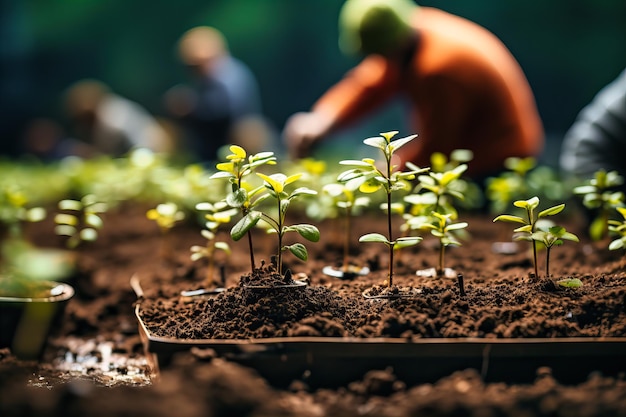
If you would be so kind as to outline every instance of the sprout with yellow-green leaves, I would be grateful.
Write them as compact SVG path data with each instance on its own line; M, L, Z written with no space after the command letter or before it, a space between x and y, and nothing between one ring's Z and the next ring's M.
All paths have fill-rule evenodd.
M278 272L282 274L282 252L288 250L299 259L305 261L308 259L308 253L306 247L301 243L296 243L289 245L284 245L283 242L284 235L288 232L296 232L301 236L309 241L314 242L319 241L320 233L317 227L307 224L286 225L285 221L288 207L293 200L300 197L310 195L316 195L317 192L305 187L301 187L297 188L291 192L287 192L286 186L292 184L300 178L302 174L296 174L289 176L279 173L268 175L257 173L258 176L264 180L264 186L269 190L269 194L276 202L277 215L274 218L265 212L261 212L261 219L268 223L270 226L269 232L276 233L278 238L277 259L276 267ZM233 228L231 235L236 240L242 237L253 226L244 224L239 228Z
M201 232L202 236L207 240L205 246L195 245L191 247L191 260L196 261L203 258L207 259L208 263L205 281L205 286L209 289L214 283L215 255L216 251L220 250L227 254L231 253L230 246L225 242L216 240L216 234L220 225L229 223L234 215L238 214L238 210L233 208L227 209L227 205L224 201L213 204L206 202L197 204L195 209L206 213L204 227Z
M577 236L569 232L567 232L565 228L557 225L551 227L546 230L538 230L531 234L530 238L534 241L542 243L546 249L546 278L550 278L549 269L550 252L552 247L562 245L564 240L579 242L579 240Z
M92 194L88 194L79 200L73 200L69 199L61 200L58 204L58 208L61 212L56 215L54 220L56 224L55 233L61 236L67 236L66 246L72 249L78 247L83 241L95 241L98 236L98 231L103 227L102 214L108 210L108 205L98 200L96 196Z
M161 256L163 259L167 259L171 256L172 250L169 240L169 232L174 226L185 218L185 214L176 203L170 202L159 204L154 208L147 211L146 216L149 219L155 221L158 226L161 233Z
M37 222L43 220L46 215L45 209L41 207L28 207L29 200L25 193L17 186L4 184L0 190L0 238L2 238L5 231L8 233L8 237L15 238L21 238L22 230L22 222Z
M622 221L616 220L609 220L609 231L613 234L618 237L611 241L608 248L611 250L626 249L626 207L617 207L616 209L622 217ZM623 257L622 259L622 266L623 264Z
M558 214L565 208L565 204L560 204L536 213L538 207L540 202L537 196L527 200L520 200L513 202L514 206L524 209L526 216L525 218L518 216L506 214L497 216L493 221L502 221L523 224L513 231L519 234L514 238L517 240L524 240L532 242L533 256L533 260L535 276L539 278L537 260L537 247L536 242L542 239L536 239L532 237L536 230L538 220L550 216ZM538 234L534 237L540 237Z
M466 222L461 222L455 223L451 221L452 215L451 213L443 214L437 212L433 212L431 217L432 221L428 223L423 224L421 228L427 230L440 241L440 245L439 262L436 271L436 276L451 276L453 272L446 274L447 271L444 260L445 248L449 246L460 246L461 244L456 238L453 233L456 231L466 228L469 224Z
M340 161L340 164L355 167L340 174L338 180L351 189L358 189L364 193L373 193L382 189L386 194L387 231L387 236L377 233L369 233L360 237L359 242L377 242L385 244L389 250L389 266L387 286L391 287L393 283L394 250L415 245L421 241L422 237L413 237L407 236L394 239L392 227L392 194L397 191L409 189L411 180L415 179L416 175L427 171L429 169L414 167L406 172L396 169L399 168L391 163L394 152L414 139L418 135L412 135L392 141L392 139L399 131L381 132L381 136L365 139L364 143L381 151L384 159L384 164L382 168L378 167L375 160L370 158L365 158L361 160L348 160Z
M254 155L248 155L244 148L233 144L229 148L231 153L226 156L227 162L218 163L215 167L219 170L209 178L216 179L227 179L231 185L230 190L225 199L228 206L238 209L241 213L242 217L231 230L231 236L237 241L247 233L251 266L251 271L254 272L255 264L251 230L261 219L261 212L254 209L269 196L263 184L255 188L245 179L258 168L264 165L276 165L276 159L273 152L261 152Z
M352 233L352 217L356 208L369 206L370 199L367 196L356 196L355 191L349 188L345 184L337 183L325 184L323 188L324 193L330 196L334 199L336 206L344 211L345 215L343 259L342 265L340 273L341 277L353 276L357 274L367 274L368 270L351 265L349 258L350 241ZM329 272L333 275L337 275L337 271L327 266L324 270Z
M615 189L623 184L624 178L616 171L612 171L598 170L594 175L586 184L574 188L574 194L581 196L583 205L587 208L597 212L596 216L589 226L589 234L592 239L598 241L608 236L610 215L614 211L616 207L624 206L624 192Z
M427 193L418 194L423 198L429 196L433 203L432 211L442 214L450 213L455 219L457 216L457 211L452 202L451 198L463 200L465 196L458 190L454 186L460 179L463 174L468 168L468 164L460 164L448 170L440 172L429 171L427 175L422 175L418 176L419 184L417 190L425 189ZM413 203L412 196L417 194L411 194L405 197L406 202ZM409 162L406 165L414 171L420 169Z

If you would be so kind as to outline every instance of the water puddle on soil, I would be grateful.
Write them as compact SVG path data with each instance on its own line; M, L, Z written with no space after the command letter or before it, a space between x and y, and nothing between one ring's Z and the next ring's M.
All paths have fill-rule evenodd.
M109 387L120 386L147 386L152 384L152 377L150 368L146 356L135 354L121 353L116 351L114 342L91 339L84 340L76 338L63 339L62 345L58 349L58 355L47 362L40 364L29 383L30 386L52 388L56 385L79 381L92 382L97 385Z

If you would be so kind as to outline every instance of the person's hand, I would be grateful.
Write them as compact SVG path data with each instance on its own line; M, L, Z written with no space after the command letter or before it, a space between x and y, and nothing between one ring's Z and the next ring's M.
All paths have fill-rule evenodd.
M290 155L293 158L302 158L309 155L314 145L324 137L330 129L331 124L331 120L327 117L320 113L312 112L308 113L302 112L293 115L287 121L283 133L283 139Z

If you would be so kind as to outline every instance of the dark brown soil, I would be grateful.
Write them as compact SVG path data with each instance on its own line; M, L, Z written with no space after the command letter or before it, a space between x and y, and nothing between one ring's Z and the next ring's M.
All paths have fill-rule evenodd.
M517 338L626 335L626 278L619 252L608 252L606 243L568 242L552 250L550 279L534 282L528 277L532 269L527 245L514 255L495 255L490 248L493 242L509 235L508 225L492 224L490 216L474 215L468 218L471 239L447 251L446 266L463 275L466 295L461 297L457 279L419 277L415 271L436 266L439 248L431 238L396 255L394 282L398 287L419 289L420 294L412 298L377 301L366 300L361 293L387 279L386 249L375 243L353 245L352 261L371 268L370 275L344 281L321 273L326 264L339 265L342 256L341 222L329 220L319 225L323 237L317 244L308 244L310 260L305 264L286 254L285 263L295 277L307 276L309 286L295 291L254 292L240 286L240 278L251 271L246 239L232 244L233 255L218 259L224 268L227 291L211 298L180 297L180 291L205 287L205 264L189 260L189 247L204 242L194 224L178 226L164 241L153 223L144 218L145 209L128 206L106 216L104 233L96 243L80 248L79 269L72 282L77 293L68 306L62 328L58 328L42 364L18 362L6 351L0 352L0 415L61 415L240 416L334 416L355 415L378 416L532 416L539 415L568 416L626 415L626 383L622 375L614 379L593 373L585 383L564 386L549 369L539 368L534 384L486 383L475 370L466 370L426 384L408 386L389 369L375 369L343 388L309 390L305 384L294 380L288 390L274 388L249 369L214 356L213 352L196 350L177 355L169 367L162 369L150 386L132 387L133 383L107 384L98 376L99 361L88 374L69 378L54 365L59 357L76 356L69 342L76 338L110 344L110 351L141 362L144 357L133 309L137 299L129 283L135 273L143 287L142 316L151 331L163 335L190 338L236 338L289 336L333 336L422 338L455 337ZM254 235L257 267L271 258L276 236ZM39 224L28 230L34 242L45 247L61 244L50 232L51 224ZM356 234L383 232L384 222L374 216L356 221ZM581 278L583 286L577 290L553 285L558 278ZM583 237L584 232L576 218L570 218L567 228ZM545 275L544 252L540 253L540 276ZM132 371L129 364L117 374Z
M622 270L618 253L610 253L599 244L565 242L564 246L554 248L551 255L551 277L547 280L544 269L540 269L541 279L530 279L532 267L528 242L520 242L519 253L512 255L495 255L490 248L501 224L493 224L490 218L470 218L470 239L462 247L448 248L446 265L463 276L465 296L461 296L458 280L454 278L417 276L415 271L436 266L438 255L437 242L428 238L417 247L403 250L396 258L394 284L399 288L413 288L419 293L410 297L380 301L367 299L361 294L367 289L382 284L387 278L386 248L381 244L363 242L354 258L359 264L370 266L372 273L347 281L325 276L320 272L325 265L335 265L341 252L333 242L326 241L309 247L313 257L305 264L290 262L293 270L308 276L311 285L305 288L253 291L237 283L237 274L231 275L229 289L213 298L180 298L180 291L192 284L188 282L172 282L154 287L148 273L142 278L149 290L141 304L142 318L151 334L186 339L238 339L297 336L434 338L471 337L506 338L568 337L611 337L626 336L626 273ZM579 278L583 283L582 288L566 288L555 283L562 278ZM376 222L368 219L357 219L357 229L364 233ZM539 252L540 266L545 265L545 252ZM266 236L256 236L255 241L267 242ZM243 281L249 281L249 274L244 274ZM323 224L331 230L331 222Z

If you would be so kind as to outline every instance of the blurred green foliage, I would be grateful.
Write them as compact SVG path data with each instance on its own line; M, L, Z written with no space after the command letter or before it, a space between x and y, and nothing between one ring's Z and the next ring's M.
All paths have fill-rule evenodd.
M295 112L308 109L324 90L338 79L356 62L356 58L342 56L337 45L337 17L342 2L338 0L179 0L175 2L159 0L9 0L2 3L2 63L11 69L3 74L2 93L11 100L2 110L23 109L27 115L62 117L59 102L63 90L74 81L86 77L97 78L109 84L114 90L142 104L157 115L163 114L161 96L167 88L187 78L176 57L175 45L179 36L189 27L205 24L217 27L226 35L233 54L248 64L259 78L266 115L279 131L288 116ZM502 39L521 63L535 92L538 105L548 133L560 137L573 121L578 112L600 88L613 79L626 65L626 2L622 0L472 0L433 0L419 2L425 6L433 6L461 15L486 27ZM349 135L356 138L402 126L399 121L401 112L396 105ZM400 129L403 134L414 133Z

